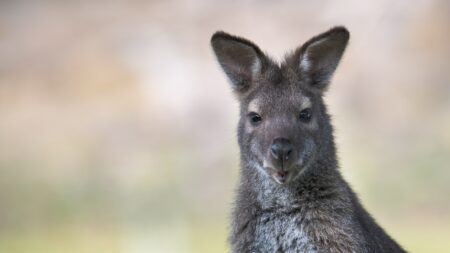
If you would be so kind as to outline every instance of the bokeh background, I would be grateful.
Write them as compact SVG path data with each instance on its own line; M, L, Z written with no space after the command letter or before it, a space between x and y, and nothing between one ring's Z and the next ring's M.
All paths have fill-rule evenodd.
M352 34L351 42L327 95L326 100L333 115L342 172L379 223L410 252L450 252L450 2L445 0L309 1L203 1L197 0L161 1L42 1L2 0L0 4L0 253L106 252L141 253L227 252L227 227L231 204L238 175L238 149L235 136L238 107L210 49L209 40L214 31L221 30L250 38L278 59L311 37L336 25L346 25Z

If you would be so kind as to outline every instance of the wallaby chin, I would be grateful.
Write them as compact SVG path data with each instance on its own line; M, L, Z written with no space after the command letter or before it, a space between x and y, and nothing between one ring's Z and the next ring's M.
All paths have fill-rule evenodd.
M230 239L232 252L402 252L405 251L383 231L361 205L354 193L342 178L339 172L330 118L323 100L323 96L342 57L349 39L349 32L343 27L335 27L310 39L285 58L281 65L275 62L261 51L258 46L249 40L222 32L215 33L211 39L211 44L220 65L223 69L240 104L240 118L238 126L238 140L241 152L241 181L235 202Z

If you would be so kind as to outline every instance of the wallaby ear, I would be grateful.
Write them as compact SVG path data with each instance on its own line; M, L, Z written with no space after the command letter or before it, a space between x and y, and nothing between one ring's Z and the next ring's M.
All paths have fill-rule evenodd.
M253 43L243 38L230 35L224 32L219 31L214 34L211 39L211 44L219 63L230 80L234 91L240 93L247 91L250 87L253 79L255 79L262 71L263 66L265 63L265 59L264 55L258 47Z
M313 89L321 91L326 89L331 78L338 65L339 62L344 52L349 39L349 33L347 29L343 27L335 27L326 32L314 37L308 41L294 54L297 59L298 68L301 74L308 78Z

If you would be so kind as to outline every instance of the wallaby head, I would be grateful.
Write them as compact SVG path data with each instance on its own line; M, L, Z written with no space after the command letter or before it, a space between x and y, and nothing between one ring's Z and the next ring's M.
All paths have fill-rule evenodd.
M332 139L332 130L322 97L346 47L349 37L349 33L344 27L336 27L311 39L287 56L281 64L275 62L265 54L251 41L222 32L218 32L213 35L211 42L214 51L220 64L230 81L232 88L240 103L239 142L243 161L259 172L272 178L279 184L284 185L294 181L325 154L334 153L334 147Z

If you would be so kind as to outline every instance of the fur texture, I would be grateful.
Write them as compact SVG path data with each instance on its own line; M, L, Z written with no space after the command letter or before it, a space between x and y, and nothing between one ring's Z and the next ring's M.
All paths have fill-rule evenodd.
M241 177L234 208L230 241L232 252L312 252L404 252L399 245L386 234L360 204L356 196L339 173L331 123L323 99L323 95L344 52L349 38L349 32L344 27L336 27L311 39L285 58L283 63L277 64L267 56L253 43L248 40L221 32L215 33L210 42L221 66L231 82L232 88L240 103L240 119L238 127L238 139L241 152Z

